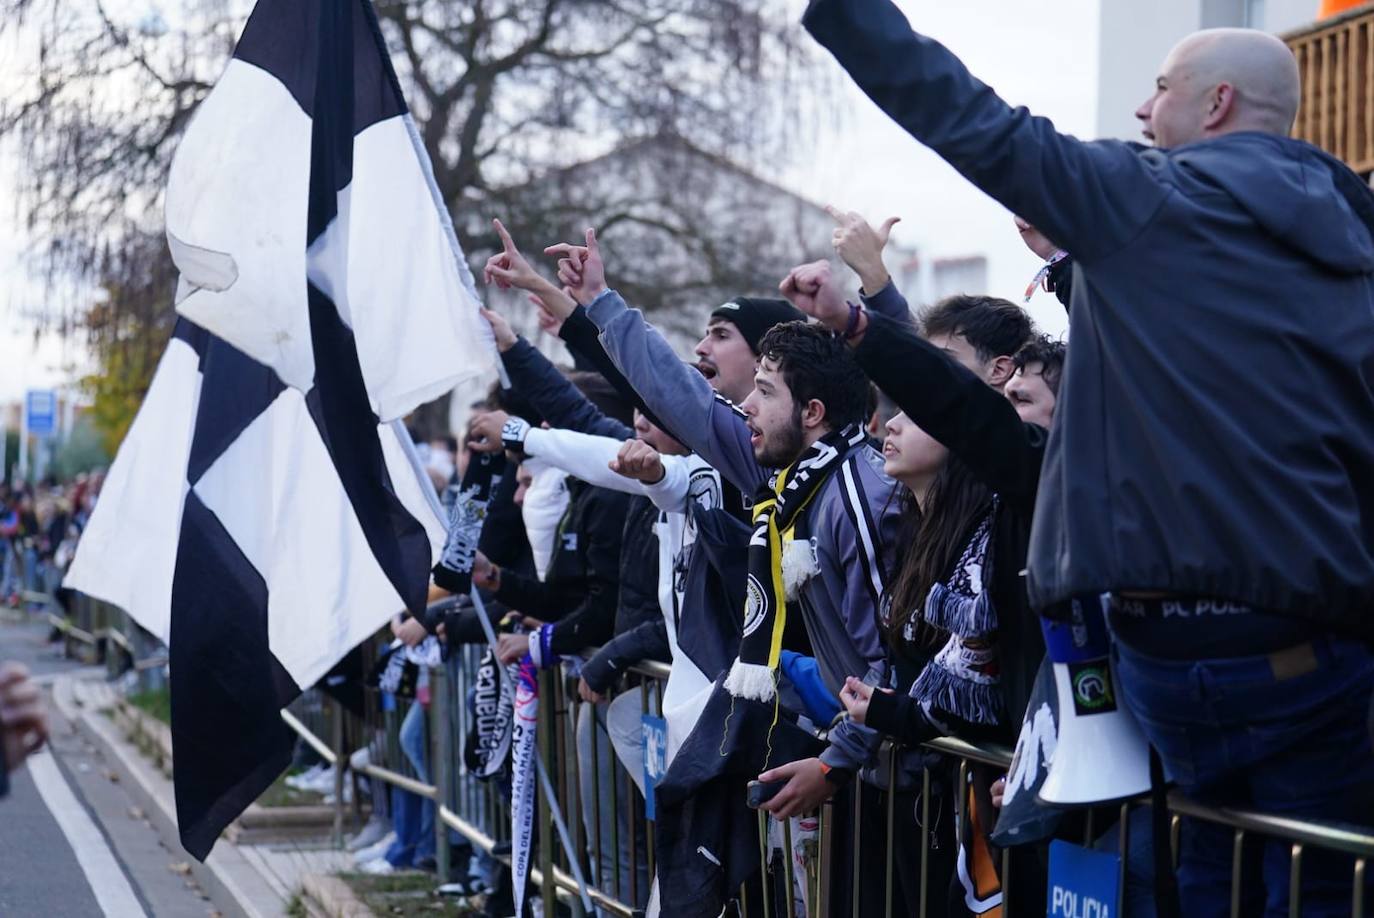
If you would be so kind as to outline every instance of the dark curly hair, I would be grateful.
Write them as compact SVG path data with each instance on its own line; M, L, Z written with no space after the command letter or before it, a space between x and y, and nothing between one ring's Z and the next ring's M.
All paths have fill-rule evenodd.
M768 359L776 364L793 399L798 417L802 406L813 399L820 401L826 408L825 420L830 429L837 430L849 423L863 423L867 418L871 385L841 339L821 326L800 321L790 321L774 325L759 341L760 359Z
M1041 376L1049 390L1057 397L1066 356L1067 347L1065 342L1040 333L1019 349L1013 356L1014 367L1018 370L1023 370L1028 366L1039 364L1041 368Z

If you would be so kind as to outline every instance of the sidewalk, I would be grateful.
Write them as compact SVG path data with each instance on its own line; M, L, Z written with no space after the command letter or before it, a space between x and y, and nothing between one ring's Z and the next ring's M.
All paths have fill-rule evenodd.
M316 846L300 843L237 845L222 838L203 865L187 855L184 865L224 915L239 918L276 918L301 905L307 877L328 876L350 865L347 853L329 849L327 840ZM73 724L122 769L127 778L127 790L136 798L165 845L172 851L181 851L175 822L175 797L171 779L143 756L110 715L116 703L116 692L89 670L83 678L69 674L56 675L52 684L54 703ZM319 914L367 914L345 903L326 902ZM327 891L334 885L315 881L311 886Z

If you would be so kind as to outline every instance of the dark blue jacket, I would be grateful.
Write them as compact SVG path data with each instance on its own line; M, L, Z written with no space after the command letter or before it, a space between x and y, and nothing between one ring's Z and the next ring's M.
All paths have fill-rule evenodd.
M1342 163L1304 142L1256 133L1237 133L1164 151L1116 141L1083 142L1059 133L1049 121L1007 105L940 44L915 32L888 0L814 0L804 22L883 111L982 189L1074 255L1069 352L1035 510L1028 562L1028 585L1033 605L1043 609L1077 594L1132 590L1227 598L1339 627L1374 631L1374 418L1373 193Z

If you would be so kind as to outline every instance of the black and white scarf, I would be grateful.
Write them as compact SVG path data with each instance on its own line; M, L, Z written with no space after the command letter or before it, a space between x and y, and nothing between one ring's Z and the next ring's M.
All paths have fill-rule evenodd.
M992 527L998 503L995 497L992 506L971 537L948 579L933 585L926 599L922 619L931 626L949 633L948 641L926 667L911 688L910 694L920 702L924 710L938 720L941 713L951 714L968 723L995 725L1002 721L1000 674L996 636L998 621L986 585Z
M792 536L800 515L853 449L865 441L864 429L854 424L821 438L759 490L753 508L754 531L749 544L744 623L738 657L732 665L724 685L731 695L768 702L776 695L776 681L786 620L786 602L799 584L797 576L785 576L785 567L796 568L800 562L793 561Z
M465 595L471 591L471 576L490 499L500 483L506 465L503 453L473 455L460 486L456 490L451 486L446 490L444 501L449 511L448 533L439 561L432 570L434 583L455 595Z

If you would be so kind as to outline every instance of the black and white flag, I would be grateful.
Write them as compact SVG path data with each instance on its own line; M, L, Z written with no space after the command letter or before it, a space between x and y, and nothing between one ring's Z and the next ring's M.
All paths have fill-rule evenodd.
M429 575L445 540L440 506L399 418L491 365L488 330L479 317L473 285L397 84L369 0L260 0L245 27L233 59L190 125L172 166L165 207L169 245L182 277L176 294L180 320L141 409L120 451L66 580L67 585L119 605L169 645L176 798L182 844L203 860L221 831L287 767L293 740L278 711L401 608L423 612Z

